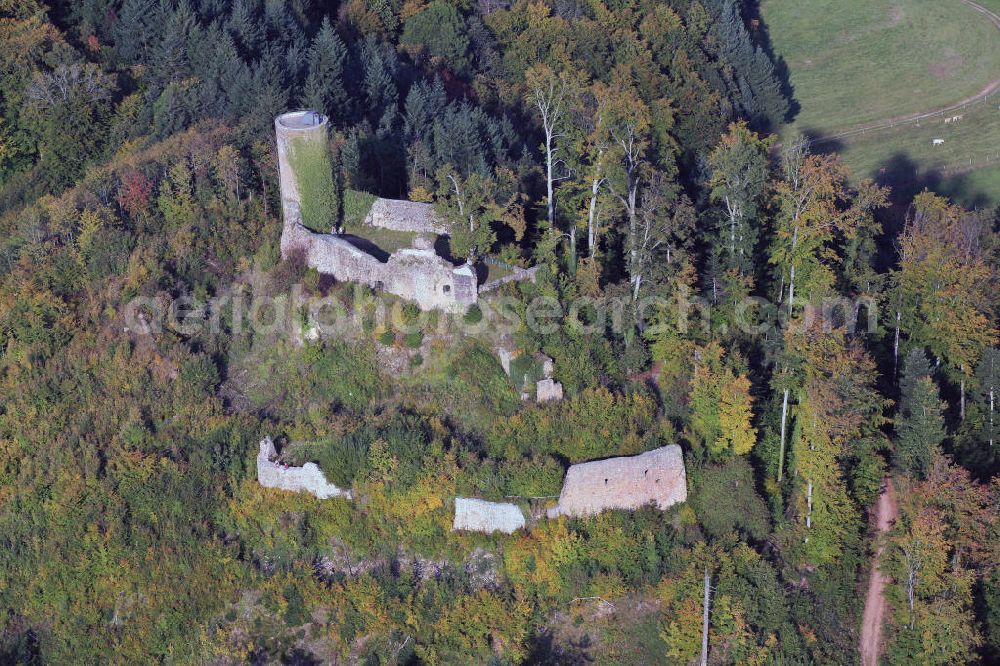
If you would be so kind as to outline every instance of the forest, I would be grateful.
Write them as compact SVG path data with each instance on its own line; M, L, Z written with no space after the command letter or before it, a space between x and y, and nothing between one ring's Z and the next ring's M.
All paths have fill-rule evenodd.
M1000 459L998 451L1000 210L967 210L929 190L908 198L850 173L837 156L774 136L793 111L791 92L750 1L732 0L0 0L0 663L696 664L702 655L703 580L712 579L708 664L857 664L865 593L875 552L888 579L883 661L892 664L995 663L1000 657ZM302 107L330 117L330 227L350 226L373 196L428 202L451 224L450 253L492 266L537 267L536 279L502 285L518 350L548 354L567 395L560 402L526 403L496 357L491 299L449 319L320 274L278 247L282 224L273 118ZM534 521L513 535L452 532L455 496L515 501L538 516L573 463L645 451L669 444L683 446L689 500L676 506ZM305 341L284 326L239 326L231 313L259 298L282 303L294 290L360 309L353 333ZM253 461L264 436L274 437L287 463L314 462L355 501L274 491L258 485ZM215 305L213 325L136 327L128 315L135 300ZM889 531L875 533L873 511L881 491L892 486L899 513ZM564 315L548 326L529 326L539 299ZM400 321L376 317L376 302L389 303Z

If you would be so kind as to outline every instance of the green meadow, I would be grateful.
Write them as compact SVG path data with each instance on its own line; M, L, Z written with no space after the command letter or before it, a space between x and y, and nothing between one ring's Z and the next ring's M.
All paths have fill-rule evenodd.
M798 131L818 135L834 134L875 121L926 111L956 103L979 92L994 78L1000 76L1000 31L978 12L957 0L811 0L805 3L788 0L763 0L760 10L776 53L784 59L799 109L792 122L781 131L786 139ZM1000 200L1000 178L996 160L1000 147L1000 94L947 115L963 115L961 122L945 124L943 116L854 136L821 146L839 151L855 175L863 177L911 167L919 175L940 174L929 179L967 205L992 205ZM982 0L984 6L1000 13L1000 0ZM934 146L934 139L945 141Z

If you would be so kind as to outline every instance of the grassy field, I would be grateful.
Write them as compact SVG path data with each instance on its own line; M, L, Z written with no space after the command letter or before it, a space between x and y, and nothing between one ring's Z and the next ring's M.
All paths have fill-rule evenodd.
M839 0L805 0L762 0L761 13L776 53L784 58L800 109L793 122L780 132L786 141L795 131L823 134L835 133L864 123L927 110L957 102L980 91L992 78L1000 75L1000 32L975 11L956 0ZM1000 203L1000 94L948 115L963 115L962 122L946 124L941 116L818 145L817 149L838 151L857 177L876 177L895 184L909 178L907 185L932 188L967 206L992 206ZM1000 13L1000 0L978 0L983 5ZM934 146L933 139L943 139L945 143Z
M981 14L955 0L762 0L760 11L776 52L786 60L795 97L801 108L793 123L796 129L830 133L863 123L930 109L963 99L980 91L1000 70L1000 34ZM1000 0L990 0L987 5L1000 5Z

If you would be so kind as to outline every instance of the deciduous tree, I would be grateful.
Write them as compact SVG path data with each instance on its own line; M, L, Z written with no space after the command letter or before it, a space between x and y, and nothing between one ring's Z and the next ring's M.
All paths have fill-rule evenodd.
M709 184L711 199L721 205L726 217L726 224L720 239L724 252L727 267L742 274L752 274L758 233L757 229L759 212L769 177L769 162L768 151L774 137L762 139L746 125L745 121L729 125L729 129L709 156L709 164L712 171Z

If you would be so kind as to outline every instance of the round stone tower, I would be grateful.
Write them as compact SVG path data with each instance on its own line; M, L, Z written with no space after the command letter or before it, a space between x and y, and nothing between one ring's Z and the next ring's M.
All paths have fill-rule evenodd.
M275 118L275 126L278 155L281 198L285 226L300 220L301 214L302 195L311 193L301 193L293 165L308 159L310 168L324 168L329 170L330 160L328 142L328 120L326 116L316 111L305 110L285 113Z

